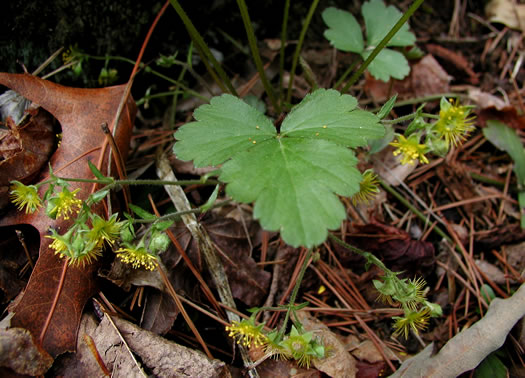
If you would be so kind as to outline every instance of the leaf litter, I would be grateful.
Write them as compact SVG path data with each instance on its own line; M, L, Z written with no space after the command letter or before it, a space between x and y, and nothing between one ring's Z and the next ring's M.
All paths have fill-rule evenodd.
M377 376L391 370L379 350L392 349L418 356L402 365L388 354L388 360L403 371L408 366L439 368L439 376L458 374L461 370L452 370L449 356L460 353L470 363L463 368L474 369L490 351L498 348L509 333L523 344L523 332L511 331L514 320L523 316L523 309L514 302L494 300L489 313L480 301L480 287L489 280L496 282L507 296L517 289L516 282L522 282L524 233L507 207L517 209L515 178L511 175L512 159L502 151L495 150L477 130L470 141L458 148L444 161L435 160L428 166L416 167L400 179L411 191L400 185L400 193L428 215L429 223L419 221L389 193L384 202L367 209L360 208L352 221L345 221L340 229L346 239L380 255L389 265L408 274L422 269L431 286L429 298L444 294L445 317L434 320L430 328L418 339L412 335L406 343L391 337L391 317L394 310L365 294L370 291L376 270L365 271L363 264L329 243L320 247L323 263L318 265L319 274L307 273L302 293L310 302L310 313L328 325L331 335L356 337L363 342L353 346L345 363L356 358L354 376ZM287 291L300 250L285 247L274 233L265 243L253 229L252 219L245 219L247 226L238 221L225 220L217 211L199 219L223 254L223 261L236 298L246 307L262 304L272 289L271 277L280 265L278 291L282 294ZM151 342L152 335L117 318L117 328L139 336L128 340L130 348L148 370L158 368L156 375L167 365L144 353L143 347L149 347L154 353L174 345L163 344L167 338L194 345L172 331L181 324L166 296L160 278L134 278L124 285L128 291L119 291L104 281L102 289L119 310L136 316L145 313L142 325L167 336ZM454 55L434 52L423 59L433 62L418 75L414 65L405 85L394 84L392 91L404 93L405 99L451 91L462 91L461 85L469 84L469 97L474 77ZM499 43L484 29L484 34L473 46L452 35L452 43L443 42L447 50L462 54L479 76L481 93L494 96L494 78L503 63L513 63ZM479 125L484 126L487 120L496 119L522 132L522 117L519 111L519 95L514 92L509 79L504 88L509 94L504 110L482 106L478 112ZM187 269L177 270L182 264L175 251L171 249L163 259L175 287L185 296L206 308L207 304ZM137 373L137 367L115 334L105 317L95 341L98 352L111 349L123 356L113 360L122 367L121 372ZM53 357L76 344L78 360L89 361L90 371L100 375L101 369L82 340L85 328L82 324L76 340L51 347ZM87 293L81 297L70 297L79 305L72 310L74 316L59 316L63 333L75 333L85 300L95 292L84 285L69 289ZM225 335L214 322L202 321L203 329L215 329L207 341L219 349L218 356L228 364L232 361L231 351L224 341ZM183 226L179 225L176 233L195 264L205 274L199 249ZM296 366L288 362L268 361L260 370L270 376L291 376ZM389 97L390 87L381 87L375 95L368 78L361 99L375 104ZM202 186L187 189L187 196L198 205L204 203L208 193ZM435 227L454 231L457 237L452 243L433 233ZM448 341L447 347L432 357L432 347L423 348L422 344L429 341L442 345ZM460 19L462 37L476 38L476 34ZM486 55L484 66L477 63L485 42L493 51ZM148 164L147 149L134 153L133 159ZM513 368L510 362L521 356L518 349L506 354L507 367ZM24 220L34 225L41 233L44 228L42 221L30 217ZM376 221L362 222L359 211L371 212ZM418 36L430 32L416 23L412 26ZM141 298L141 286L158 287ZM91 316L91 335L101 324ZM447 28L450 19L447 14L446 22L425 23ZM482 352L468 346L477 344L488 345ZM439 82L419 83L425 79L438 76ZM222 364L212 362L215 373L224 368ZM446 10L439 7L434 10L434 19ZM59 266L56 258L47 262L44 266ZM80 153L76 151L61 163L69 162ZM393 108L396 116L403 115L403 108ZM422 206L411 194L416 194L428 207ZM437 264L434 255L448 256ZM60 338L57 330L50 330L51 337ZM370 342L377 353L371 358ZM319 375L312 369L301 374ZM58 161L60 147L51 160ZM455 251L459 240L464 251ZM477 336L467 333L469 329L480 332ZM81 366L69 361L69 369ZM458 259L466 266L464 272L458 264ZM504 316L512 315L513 319L503 322ZM55 115L64 130L65 122ZM44 262L41 256L34 271ZM347 204L345 212L356 211ZM222 343L212 339L218 334ZM137 300L131 301L131 294L136 294ZM433 104L430 99L427 108L432 109ZM429 209L440 218L433 218ZM472 204L462 201L476 199ZM47 287L42 280L36 284ZM254 214L249 206L247 215ZM91 305L84 312L91 313ZM290 253L279 252L286 248Z

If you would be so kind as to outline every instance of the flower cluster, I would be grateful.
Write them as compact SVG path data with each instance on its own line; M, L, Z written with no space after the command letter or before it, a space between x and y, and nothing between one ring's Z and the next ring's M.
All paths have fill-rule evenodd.
M391 305L400 304L404 312L404 316L400 317L396 316L392 318L395 320L394 328L395 330L394 335L397 336L402 334L407 338L410 330L416 333L426 328L430 317L442 316L442 311L439 305L426 301L425 281L421 278L412 280L408 279L400 279L397 273L387 271L385 276L383 276L381 281L377 280L373 281L375 287L379 293L378 299Z
M282 336L278 331L274 330L269 333L264 333L263 328L264 324L255 325L255 318L253 314L249 319L244 319L239 322L235 322L225 327L229 337L235 338L237 343L247 347L263 347L265 351L266 356L273 356L277 358L288 359L292 358L301 366L309 367L314 358L320 359L325 357L325 350L323 345L317 341L312 332L305 332L299 322L292 326L289 334Z
M46 237L51 240L49 247L56 254L63 258L67 259L69 264L83 266L91 263L101 256L105 246L112 247L121 261L135 268L155 269L158 254L166 250L169 244L169 239L164 231L174 222L170 221L156 221L156 217L142 210L138 213L147 214L152 224L143 235L141 239L135 244L134 219L126 213L127 221L119 221L116 213L105 219L91 210L92 206L106 197L110 189L103 189L90 195L84 200L77 197L81 189L70 190L68 181L54 175L50 168L50 179L35 185L25 185L17 180L11 183L10 198L20 211L25 210L26 214L36 212L46 202L46 213L50 218L67 220L74 218L71 225L65 233L59 234L57 230L51 229ZM39 194L39 188L44 185L49 185L42 198ZM101 179L104 184L108 182L97 169L94 175Z
M401 163L413 165L417 161L424 163L429 163L428 159L425 155L430 152L443 156L449 151L451 147L456 146L466 139L466 136L476 128L473 123L474 117L470 115L471 107L460 105L459 101L451 99L450 101L443 97L440 102L440 106L439 119L433 123L428 123L424 121L424 117L421 115L422 107L416 112L413 120L407 128L404 135L398 135L396 140L389 144L395 147L394 154L396 156L401 155ZM420 142L424 139L424 143Z
M265 345L268 341L268 337L262 331L264 324L255 325L255 320L251 317L247 320L237 321L231 322L233 323L225 327L227 332L228 332L228 336L234 338L238 344L242 345L246 347L250 346L257 347Z
M157 257L153 254L148 251L145 247L141 246L135 246L131 244L127 243L123 243L125 247L118 248L115 252L122 262L126 264L130 265L134 268L144 267L145 269L153 271L155 269Z
M83 266L92 262L102 255L102 251L105 244L112 246L116 243L120 236L120 231L124 222L117 222L117 214L113 214L107 221L96 214L89 213L90 222L81 222L74 224L64 235L59 235L55 230L51 230L51 235L45 236L53 241L49 247L63 258L67 258L70 264L79 265ZM87 224L90 223L91 227Z

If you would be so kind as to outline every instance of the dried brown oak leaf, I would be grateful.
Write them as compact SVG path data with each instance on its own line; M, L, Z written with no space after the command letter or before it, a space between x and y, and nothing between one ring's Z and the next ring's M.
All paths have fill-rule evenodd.
M20 125L16 125L14 120L10 117L6 120L7 130L0 130L0 209L3 209L8 203L9 181L16 180L27 184L32 181L47 162L55 144L55 134L53 131L53 117L41 108L30 110L30 117L22 121Z
M124 91L124 85L97 89L83 89L66 87L26 74L16 74L0 73L0 83L42 107L57 119L62 129L62 142L49 161L55 173L62 177L93 178L86 161L98 162L105 136L100 127L102 123L111 124ZM38 338L54 298L62 269L63 261L48 248L51 240L44 237L51 227L62 233L71 225L72 220L53 220L47 217L44 211L28 214L12 210L0 219L0 226L10 226L20 224L29 224L36 228L40 235L39 257L22 298L13 310L15 314L12 320L12 326L25 328ZM64 285L48 330L43 341L43 347L53 356L75 349L76 335L83 307L87 299L94 294L96 287L94 278L95 264L81 268L73 266L68 267ZM115 139L124 159L127 153L136 109L134 101L130 98L125 107L117 127ZM81 188L77 198L86 199L90 192L91 184L72 183L70 190ZM43 181L48 175L44 169L35 182ZM103 167L106 167L110 149L106 149Z
M395 271L404 271L408 273L422 273L433 266L435 253L433 245L428 242L414 239L405 231L392 226L385 225L375 220L371 223L364 225L354 225L354 232L346 237L346 242L352 245L372 253L387 263L388 267ZM336 247L343 261L348 260L355 262L355 254L341 247Z

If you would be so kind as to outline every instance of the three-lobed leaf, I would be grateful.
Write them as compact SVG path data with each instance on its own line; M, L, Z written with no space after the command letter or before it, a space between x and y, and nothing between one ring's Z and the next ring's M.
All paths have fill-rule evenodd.
M194 113L195 122L189 123L177 130L176 137L179 141L174 147L178 157L183 160L194 160L195 167L216 166L230 158L236 153L241 152L265 140L274 138L276 134L275 128L270 120L256 109L236 97L229 95L222 95L211 99L210 104L203 105L196 109Z
M402 16L401 12L393 6L386 6L382 0L370 0L369 2L365 2L362 7L362 12L366 27L367 41L367 46L376 46L386 35ZM416 40L415 35L409 30L409 26L405 23L397 33L392 38L388 43L387 46L410 46L414 44Z
M319 89L303 99L284 120L279 135L269 119L236 97L225 95L212 99L209 105L204 105L197 109L194 115L197 121L186 124L177 131L174 151L181 160L193 160L196 166L223 164L219 179L227 184L226 191L233 199L242 202L255 202L254 216L266 230L280 231L284 241L293 246L303 245L309 247L322 243L326 238L328 229L337 228L345 216L345 209L336 195L351 196L359 190L361 175L355 166L357 161L350 147L364 146L371 139L383 137L384 129L375 115L356 108L357 102L354 97L331 90Z
M348 12L332 7L325 9L322 14L323 20L329 28L324 32L324 36L328 39L333 46L342 51L348 51L360 54L365 61L372 51L386 35L401 17L402 13L392 6L386 6L382 0L370 0L362 5L362 14L365 22L367 39L365 48L360 27L354 16ZM369 72L377 79L387 81L392 77L396 79L402 79L408 75L410 68L407 60L404 55L399 52L385 48L377 56L368 67ZM415 36L409 29L408 24L404 24L386 45L389 46L412 46L416 40Z

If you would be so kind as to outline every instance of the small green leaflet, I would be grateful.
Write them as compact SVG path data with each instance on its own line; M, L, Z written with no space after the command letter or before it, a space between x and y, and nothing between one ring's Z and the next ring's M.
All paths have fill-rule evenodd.
M382 0L370 0L369 2L365 2L362 7L362 13L365 21L367 40L367 45L372 46L376 46L392 28L402 16L401 12L393 6L385 6ZM413 45L416 41L415 35L409 31L409 26L405 23L392 39L388 42L388 46L394 46L401 47Z
M356 168L357 160L349 147L365 146L370 139L382 138L385 129L374 114L358 109L356 98L332 90L319 89L304 98L283 121L279 135L271 121L257 110L236 97L227 94L213 98L209 104L200 106L194 113L195 121L182 126L175 134L177 141L174 146L174 152L181 160L193 160L196 167L222 165L219 179L227 184L226 191L234 200L247 203L255 202L254 217L259 220L263 228L272 231L280 231L284 241L290 245L311 247L323 243L327 236L327 230L337 228L346 215L344 207L336 195L349 196L357 193L362 176Z

